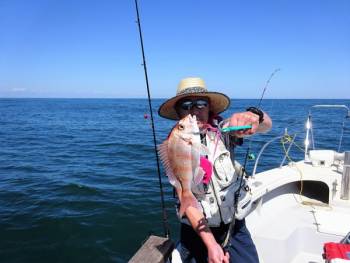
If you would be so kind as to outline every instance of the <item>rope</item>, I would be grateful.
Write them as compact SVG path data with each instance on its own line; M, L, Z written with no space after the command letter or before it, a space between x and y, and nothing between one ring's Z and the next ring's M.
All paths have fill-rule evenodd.
M159 158L157 152L156 136L155 131L154 121L152 108L150 91L148 79L148 78L145 55L143 43L142 33L140 19L139 17L138 4L137 0L135 0L135 4L137 17L137 21L136 21L138 25L139 35L142 53L143 63L144 73L146 82L148 98L149 109L151 118L151 122L153 138L154 146L154 151L156 156L157 168L158 177L161 201L161 205L163 218L163 222L164 234L166 238L169 238L170 234L167 213L165 208L164 195L161 176L160 171L160 165Z
M298 168L296 164L292 159L287 151L286 147L285 146L286 143L291 143L292 141L292 137L287 133L281 138L281 142L284 153L286 157L289 161L290 162L294 164L300 175L300 193L299 191L300 198L303 191L303 175L302 171ZM299 149L302 149L294 143Z
M284 136L281 139L281 143L284 153L286 157L291 163L295 165L295 167L299 173L300 175L300 190L298 195L299 195L300 200L300 204L309 206L313 208L315 208L315 206L319 206L326 207L332 209L328 204L325 204L312 201L303 200L302 197L302 193L304 189L303 179L303 175L302 171L293 160L288 153L285 144L290 143L291 143L297 147L297 148L303 152L305 152L304 149L295 143L293 141L292 136L291 136L286 132ZM297 202L299 201L295 199Z
M313 208L314 208L315 205L320 206L320 204L310 201L306 201L302 199L302 193L304 189L303 173L302 173L301 169L297 166L296 162L293 161L288 152L285 145L287 143L293 143L297 148L303 152L304 152L304 148L303 150L300 146L293 142L292 137L287 133L281 138L281 142L284 153L286 157L291 163L295 165L295 167L299 173L300 175L300 189L299 193L300 203L303 205L307 205ZM330 206L326 205L324 205L328 207Z
M287 133L285 133L285 134L281 139L282 144L289 143L291 143L293 140L293 137ZM305 149L304 151L303 147L300 146L294 142L293 141L293 146L294 144L300 151L305 152Z

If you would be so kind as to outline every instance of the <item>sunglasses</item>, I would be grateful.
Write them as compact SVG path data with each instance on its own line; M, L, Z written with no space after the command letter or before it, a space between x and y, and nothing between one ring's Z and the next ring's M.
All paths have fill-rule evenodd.
M186 100L182 101L177 105L183 110L190 110L194 107L196 107L198 109L202 109L208 107L209 102L207 101L209 100L201 99L197 99L195 100Z

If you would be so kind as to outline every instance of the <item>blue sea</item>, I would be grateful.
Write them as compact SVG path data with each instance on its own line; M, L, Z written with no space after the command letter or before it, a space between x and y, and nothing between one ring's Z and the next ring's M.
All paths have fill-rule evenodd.
M163 235L163 229L159 186L148 102L146 99L0 99L0 262L127 262L147 238L150 234ZM264 143L286 131L290 134L298 133L296 143L302 147L304 127L309 107L316 104L344 104L350 107L350 100L266 100L262 104L262 108L269 113L274 122L273 129L267 134L253 136L237 149L237 158L243 162L248 146L250 153L257 154ZM341 110L313 110L316 148L338 148L339 137L345 112ZM178 236L178 226L174 211L174 201L169 184L161 169L165 195L165 205L169 220L171 237L175 240ZM283 150L280 140L268 147L261 158L259 171L275 167L281 163ZM156 132L157 144L161 143L166 137L174 122L157 117L157 109L164 100L157 99L152 101ZM241 111L250 106L257 105L258 101L233 99L230 109L222 115L227 118L230 113ZM350 119L347 119L341 151L350 150ZM296 160L303 158L303 153L294 146L290 156ZM254 161L250 160L247 166L250 173Z

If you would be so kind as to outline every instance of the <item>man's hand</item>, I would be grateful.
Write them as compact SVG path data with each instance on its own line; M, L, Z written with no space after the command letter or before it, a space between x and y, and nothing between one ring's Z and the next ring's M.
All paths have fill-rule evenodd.
M227 252L225 253L219 244L215 242L211 245L207 247L208 251L208 263L229 263L229 253Z
M238 137L243 137L247 135L251 135L257 132L258 131L259 123L259 116L251 112L247 111L247 112L236 113L231 116L229 120L229 126L240 126L251 125L252 127L253 128L242 130L237 131L231 132Z
M186 209L186 215L191 224L193 228L198 234L200 236L206 247L208 252L208 263L229 263L229 256L228 252L224 253L223 249L221 247L216 241L206 222L206 220L202 212L195 208L191 206Z

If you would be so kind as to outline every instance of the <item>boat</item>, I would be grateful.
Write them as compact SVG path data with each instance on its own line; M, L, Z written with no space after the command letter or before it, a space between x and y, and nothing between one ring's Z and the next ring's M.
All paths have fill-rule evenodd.
M241 197L236 213L238 219L246 218L246 222L257 248L260 263L299 263L350 262L350 149L340 152L345 128L350 122L350 109L344 105L315 105L310 108L306 121L303 148L296 143L298 134L289 135L286 129L282 134L268 141L261 149L256 158L252 174L248 177L245 192ZM330 109L328 108L339 110L343 116L342 128L337 150L323 149L316 149L315 144L312 113L314 109ZM167 258L174 246L170 239L150 237L153 238L128 262L144 262L145 254L159 255L156 262L181 262L176 247L172 252L172 261ZM268 146L276 142L283 142L284 155L281 163L275 168L260 172L257 172L259 164ZM291 147L298 147L303 153L303 159L296 161L290 157ZM327 249L341 248L342 243L348 248L342 256L334 255L333 251L327 251ZM152 248L152 242L156 244ZM137 261L138 257L142 261Z
M293 147L296 136L291 137L286 133L271 140L264 145L256 159L250 182L251 188L251 206L246 212L246 222L257 248L259 257L261 263L318 263L325 262L324 253L324 247L326 243L349 243L350 219L350 151L339 152L342 144L344 129L350 119L350 112L348 107L344 105L315 105L310 108L306 123L306 133L304 143L304 159L297 161L287 160L289 151ZM315 108L322 109L339 109L345 111L340 138L337 150L321 149L316 149L315 145L313 128L312 113ZM285 149L285 155L279 167L258 173L255 172L263 153L269 144L286 138L291 143Z

